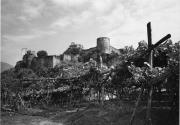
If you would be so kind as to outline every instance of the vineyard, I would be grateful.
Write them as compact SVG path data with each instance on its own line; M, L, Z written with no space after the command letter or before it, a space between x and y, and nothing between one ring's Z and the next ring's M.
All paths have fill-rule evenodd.
M136 123L135 118L138 114L138 107L145 107L145 111L143 119L143 124L149 125L152 124L158 124L151 120L152 115L151 113L154 108L163 109L169 109L172 114L179 112L179 49L180 45L179 42L173 43L170 39L169 34L152 46L151 35L148 30L148 45L145 41L139 42L139 46L135 49L131 47L124 47L122 55L106 55L107 62L91 60L85 63L79 62L65 63L58 67L44 70L33 71L32 69L22 68L17 67L4 72L1 75L1 106L2 111L9 111L18 112L23 109L28 115L32 113L27 109L32 109L36 107L41 107L41 109L46 109L53 106L63 109L79 109L83 107L89 107L93 105L100 106L99 110L103 108L109 111L111 106L115 115L117 111L129 114L128 121L126 124L132 125ZM107 64L111 63L111 66L103 66ZM128 102L132 105L123 104ZM120 120L120 116L115 118ZM178 125L178 121L173 123ZM71 124L81 124L72 122ZM114 125L115 121L110 123Z

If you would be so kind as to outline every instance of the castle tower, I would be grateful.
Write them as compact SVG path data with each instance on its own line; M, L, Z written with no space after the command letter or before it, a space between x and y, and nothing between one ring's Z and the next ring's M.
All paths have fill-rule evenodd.
M106 53L109 54L110 52L110 38L106 37L101 37L97 38L97 46L98 52L102 53Z

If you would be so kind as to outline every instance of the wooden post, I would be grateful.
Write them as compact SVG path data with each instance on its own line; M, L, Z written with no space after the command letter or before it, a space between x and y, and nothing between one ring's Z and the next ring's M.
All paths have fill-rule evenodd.
M146 118L145 124L148 125L152 125L151 116L151 109L152 97L153 87L151 84L150 87L148 101L147 107ZM147 25L147 29L148 41L148 48L151 48L152 44L152 40L151 29L151 25L150 21ZM150 51L149 59L149 63L151 67L150 66L151 70L150 68L151 71L153 67L153 50Z
M150 48L152 44L152 40L151 29L151 25L150 21L147 25L147 30L148 42L148 48Z
M148 41L148 50L141 56L147 56L145 55L149 54L149 58L150 70L152 70L153 66L153 50L162 43L164 42L172 36L169 34L168 34L153 45L152 42L151 28L151 24L150 21L147 25L147 29ZM152 97L153 87L154 86L150 85L149 93L148 102L147 108L146 117L145 125L152 125L151 118L151 109ZM138 105L138 101L137 100L134 111L133 110L133 114L130 121L130 125L132 125L135 114L136 109ZM138 96L138 100L140 100L139 98Z
M26 107L23 100L18 92L18 96L23 107L26 109Z
M99 98L102 106L103 104L104 106L104 94L105 96L104 87L104 83L102 81L101 89L99 94ZM99 67L100 71L101 71L103 64L102 56L100 54L99 59Z
M153 91L153 87L151 84L150 88L148 100L147 110L146 115L146 121L145 125L152 125L151 116L151 110L152 96Z
M104 83L103 83L101 91L101 105L104 105L104 94L105 96L104 87Z
M130 120L130 124L128 125L132 125L132 124L134 120L136 111L140 101L142 93L143 93L144 87L142 87L138 96L137 100L135 104L135 109L134 107L133 112Z
M73 98L73 83L71 81L70 85L71 87L69 88L71 88L70 92L70 96L69 107L71 107L73 102L72 100Z
M148 41L148 48L151 48L152 46L152 40L151 29L151 25L150 21L147 25L147 29ZM152 70L153 64L153 50L150 51L149 59L149 63L151 67Z

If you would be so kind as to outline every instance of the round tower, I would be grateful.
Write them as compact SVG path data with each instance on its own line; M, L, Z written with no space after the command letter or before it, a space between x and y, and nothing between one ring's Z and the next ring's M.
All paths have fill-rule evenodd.
M110 38L106 37L101 37L97 38L97 46L98 52L103 53L110 53Z

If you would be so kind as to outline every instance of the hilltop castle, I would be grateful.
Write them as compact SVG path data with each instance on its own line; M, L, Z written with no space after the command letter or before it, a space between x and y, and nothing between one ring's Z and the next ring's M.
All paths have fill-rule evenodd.
M63 54L59 56L55 55L50 55L42 57L29 56L27 59L27 62L28 66L26 67L33 67L31 66L36 64L34 62L38 63L38 65L41 65L48 68L53 68L59 64L63 61L78 61L78 59L80 55L78 54L73 54L64 52ZM93 53L95 52L99 54L109 54L113 53L120 54L120 52L119 50L115 48L110 45L110 38L106 37L101 37L97 38L97 46L92 48L87 49L83 49L83 47L82 46L78 44L72 43L69 48L73 48L74 47L79 48L82 52L87 53Z

